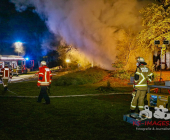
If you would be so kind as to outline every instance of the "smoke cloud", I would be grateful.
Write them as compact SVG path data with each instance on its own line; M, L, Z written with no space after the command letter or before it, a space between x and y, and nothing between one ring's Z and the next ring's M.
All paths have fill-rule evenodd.
M25 53L23 45L21 42L17 42L13 44L15 45L11 46L15 48L14 52L15 51L17 53L19 54L17 55L24 55Z
M149 3L149 2L145 0L11 0L11 2L15 4L17 10L20 11L26 10L25 9L30 6L34 6L37 13L43 18L44 18L49 29L52 32L57 36L61 36L61 37L66 43L75 47L89 59L87 60L93 61L103 67L107 69L113 69L111 64L115 61L117 40L122 40L122 33L124 30L131 29L136 32L140 31L142 29L141 22L141 17L138 11Z

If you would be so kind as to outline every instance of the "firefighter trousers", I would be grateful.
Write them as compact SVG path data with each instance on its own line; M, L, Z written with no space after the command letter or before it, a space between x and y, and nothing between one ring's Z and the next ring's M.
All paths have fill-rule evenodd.
M136 90L138 91L134 91L132 94L133 98L132 99L130 108L131 110L135 110L137 105L140 111L143 110L144 110L144 99L146 94L146 90Z
M2 79L4 90L5 91L7 91L8 85L8 79Z
M50 104L50 99L47 93L47 86L41 86L40 93L38 99L37 103L38 102L42 102L40 101L44 98L46 102L46 104Z

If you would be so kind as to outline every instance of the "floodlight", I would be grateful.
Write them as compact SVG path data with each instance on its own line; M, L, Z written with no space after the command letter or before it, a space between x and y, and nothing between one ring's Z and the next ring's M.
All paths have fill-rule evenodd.
M164 40L163 43L163 44L168 45L169 45L169 41L168 40Z
M156 45L160 44L160 41L159 40L155 40L154 43Z

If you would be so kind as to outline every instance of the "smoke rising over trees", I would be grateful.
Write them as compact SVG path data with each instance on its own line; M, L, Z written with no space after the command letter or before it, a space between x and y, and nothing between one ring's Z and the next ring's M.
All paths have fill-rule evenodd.
M35 0L11 0L15 5L17 10L22 11L31 6L35 8L34 12L36 12L45 20L48 27L50 31L54 33L56 36L60 36L67 44L72 46L76 48L88 58L89 61L94 60L98 64L104 68L111 69L117 53L116 48L118 39L120 40L124 30L128 30L130 27L134 32L138 32L142 29L141 22L141 17L138 11L152 1L140 0L142 1L134 0L92 0L94 1L86 0Z

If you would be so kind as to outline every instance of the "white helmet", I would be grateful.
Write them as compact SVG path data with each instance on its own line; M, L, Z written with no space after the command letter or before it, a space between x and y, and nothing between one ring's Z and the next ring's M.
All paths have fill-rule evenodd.
M145 62L144 58L142 57L138 57L137 61L140 62Z
M44 66L46 65L46 62L45 61L41 61L41 65Z

